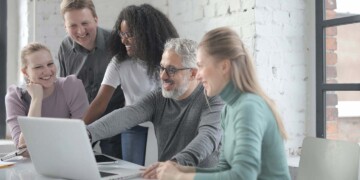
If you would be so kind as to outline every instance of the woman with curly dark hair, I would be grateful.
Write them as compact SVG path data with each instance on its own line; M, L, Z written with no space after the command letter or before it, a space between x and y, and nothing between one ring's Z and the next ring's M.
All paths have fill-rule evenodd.
M121 86L123 90L125 98L125 105L129 105L133 104L147 93L159 86L158 68L160 63L164 45L167 39L179 37L175 28L168 18L161 12L148 4L144 4L139 6L132 5L125 8L121 11L114 26L109 40L110 52L113 57L106 70L102 84L96 97L91 104L84 117L85 124L90 124L101 116L104 112L117 86ZM144 162L139 162L131 158L122 157L126 160L140 164L144 164ZM131 129L132 133L139 131L143 131L141 127L137 126Z

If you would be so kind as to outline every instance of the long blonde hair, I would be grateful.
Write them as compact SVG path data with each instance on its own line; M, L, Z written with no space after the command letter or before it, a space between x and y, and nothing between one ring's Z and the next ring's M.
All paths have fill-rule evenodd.
M270 108L274 116L277 123L278 128L282 136L286 141L287 135L282 119L279 114L276 108L275 104L266 94L262 89L258 82L256 75L255 70L253 63L240 38L234 31L227 27L220 27L212 30L205 34L198 47L205 51L205 52L219 61L226 59L229 59L231 62L231 79L235 85L240 91L244 92L248 92L256 94L263 98Z

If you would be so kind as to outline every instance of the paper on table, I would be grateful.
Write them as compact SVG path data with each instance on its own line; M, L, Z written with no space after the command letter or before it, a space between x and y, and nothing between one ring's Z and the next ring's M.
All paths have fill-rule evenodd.
M0 161L0 168L10 167L11 166L15 164L15 162L6 162Z

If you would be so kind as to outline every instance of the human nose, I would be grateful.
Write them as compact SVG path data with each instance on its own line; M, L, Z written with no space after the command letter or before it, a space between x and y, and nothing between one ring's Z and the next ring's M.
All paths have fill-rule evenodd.
M79 34L83 34L85 31L85 27L81 25L79 27L78 25L77 32Z
M50 73L54 70L50 67L48 67L46 66L42 72L42 74L47 75L48 74L52 74Z
M160 79L168 79L169 77L166 71L166 69L160 69L160 74L159 72L160 76Z
M120 37L122 44L124 44L128 43L128 38L125 37L121 37L120 35Z

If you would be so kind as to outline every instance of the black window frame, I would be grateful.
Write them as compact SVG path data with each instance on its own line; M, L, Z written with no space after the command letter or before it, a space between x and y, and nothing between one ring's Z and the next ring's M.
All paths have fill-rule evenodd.
M5 101L6 89L7 85L6 81L7 77L6 75L7 59L7 0L0 0L0 103L0 139L4 139L6 136L6 120Z
M316 6L316 136L322 138L326 138L326 92L331 91L360 91L360 83L342 83L336 84L326 83L325 78L324 80L325 75L326 61L325 57L326 49L326 33L325 29L329 27L352 24L355 23L360 23L360 15L357 15L339 18L326 20L324 17L326 12L325 4L325 0L315 0Z

